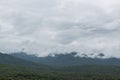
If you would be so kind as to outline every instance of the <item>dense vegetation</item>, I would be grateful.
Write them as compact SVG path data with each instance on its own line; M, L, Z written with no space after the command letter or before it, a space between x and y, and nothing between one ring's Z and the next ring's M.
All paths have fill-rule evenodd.
M119 65L107 64L89 64L81 65L61 66L57 67L59 66L52 67L37 63L33 62L29 60L27 60L9 55L5 54L0 54L0 80L120 80L120 67ZM64 59L69 60L74 57L72 56L75 54L69 54L71 55L65 54L67 55L56 55L59 60L61 58L58 56L61 56L64 61ZM115 59L115 63L116 61L118 59ZM27 55L26 55L27 59L28 58ZM85 58L83 59L87 59L89 58ZM49 57L48 55L47 59ZM119 63L119 58L118 61ZM66 58L67 57L69 58Z
M43 70L39 68L35 68L31 67L31 68L21 66L11 65L0 64L0 80L120 80L120 67L118 66L104 66L90 65L82 66L70 67L66 67L54 69L49 69Z

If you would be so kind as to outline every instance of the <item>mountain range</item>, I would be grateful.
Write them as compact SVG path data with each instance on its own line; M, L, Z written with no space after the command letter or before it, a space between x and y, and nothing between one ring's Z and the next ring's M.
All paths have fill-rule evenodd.
M11 56L25 60L33 62L40 64L44 64L49 66L56 67L72 66L76 66L87 65L116 65L120 66L120 59L118 58L112 58L114 57L108 58L102 58L104 55L101 53L100 52L99 57L92 58L90 57L85 56L83 57L77 56L78 53L76 52L72 52L64 54L55 54L54 56L50 55L49 55L45 57L38 57L34 55L30 55L24 52L19 52L17 53L11 53L10 56Z
M9 54L0 53L0 64L5 64L18 66L39 68L40 70L40 68L45 70L52 69L65 68L62 70L66 69L67 70L71 69L72 70L73 68L73 72L77 67L78 70L78 66L79 67L81 71L81 67L86 66L98 66L96 67L101 66L120 66L120 59L118 58L102 58L102 56L98 58L83 57L77 56L75 55L79 54L77 52L73 52L65 54L55 54L54 56L50 55L49 55L45 57L38 57L34 55L30 55L24 52L18 52Z

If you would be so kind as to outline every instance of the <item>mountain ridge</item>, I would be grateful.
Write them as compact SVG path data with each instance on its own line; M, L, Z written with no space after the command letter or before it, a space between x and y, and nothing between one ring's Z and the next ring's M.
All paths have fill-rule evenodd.
M37 67L41 68L39 67L43 68L44 67L48 67L43 64L39 63L39 64L32 61L27 60L13 56L9 54L1 53L0 51L0 63L3 64L15 65L20 66L24 66L28 67L26 66L33 67Z
M84 57L80 57L76 56L77 54L77 52L72 52L68 54L56 54L53 56L49 55L45 57L38 57L34 55L30 55L24 52L20 52L18 53L14 53L10 54L10 55L23 59L31 61L38 63L40 63L54 67L56 66L57 67L69 66L73 66L88 65L116 65L120 66L120 59L118 58L110 57L112 58L102 58L104 55L101 53L100 53L98 58L96 57L97 58Z

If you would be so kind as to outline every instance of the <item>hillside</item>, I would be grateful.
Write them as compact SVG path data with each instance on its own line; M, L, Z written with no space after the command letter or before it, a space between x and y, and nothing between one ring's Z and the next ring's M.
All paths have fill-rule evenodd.
M13 65L21 66L34 67L39 67L43 68L48 67L44 65L39 63L40 64L30 61L26 60L16 57L12 56L8 54L6 54L0 53L0 63L4 64L8 64Z

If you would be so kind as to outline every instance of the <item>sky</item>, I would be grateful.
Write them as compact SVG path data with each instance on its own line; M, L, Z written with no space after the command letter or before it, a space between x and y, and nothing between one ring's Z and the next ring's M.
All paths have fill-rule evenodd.
M21 51L24 47L24 51L30 54L36 54L40 56L45 56L49 54L50 53L63 53L67 52L76 51L80 54L84 53L89 54L93 53L97 54L99 53L103 53L108 57L120 57L120 1L118 0L0 0L0 51L7 53Z

